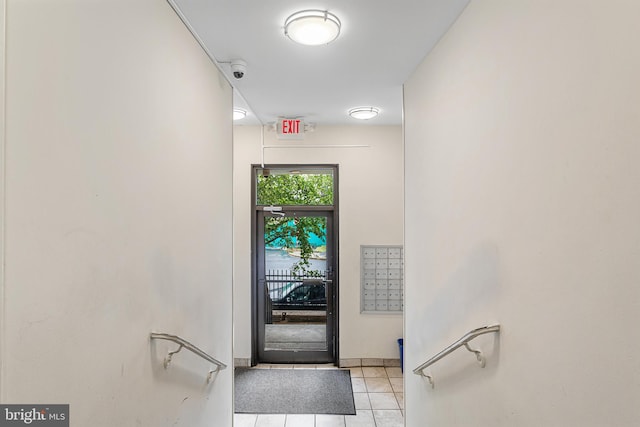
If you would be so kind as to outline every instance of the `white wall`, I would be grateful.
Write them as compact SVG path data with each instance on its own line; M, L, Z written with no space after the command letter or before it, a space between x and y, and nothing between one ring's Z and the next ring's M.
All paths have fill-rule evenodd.
M315 132L307 134L303 141L278 141L274 132L265 131L265 144L348 145L366 144L369 148L348 148L266 149L265 164L339 164L339 227L340 282L340 358L399 358L396 339L402 336L402 315L360 314L360 244L394 245L402 243L402 139L400 126L318 126ZM261 164L261 128L257 126L234 126L234 357L250 359L251 351L251 164Z
M417 375L406 376L406 418L408 426L636 426L640 424L640 342L636 339L640 297L640 226L640 168L640 97L639 2L616 0L517 1L485 0L472 3L406 84L405 198L406 290L406 361L410 370L471 329L498 320L504 327L499 337L483 336L474 343L489 355L486 369L476 367L473 355L462 349L431 367L437 383L432 391Z
M232 164L231 90L165 0L64 1L8 0L7 24L6 259L2 387L2 403L70 403L72 426L189 426L232 425L232 368L222 372L211 386L204 383L210 364L183 349L166 372L161 366L165 353L177 345L149 340L150 331L179 334L230 365L232 361L231 297L232 262Z
M5 342L6 331L4 325L5 299L4 295L5 283L5 220L6 216L5 205L5 173L6 169L5 156L5 84L5 59L6 55L5 24L5 8L6 4L5 0L0 0L0 401L2 401L3 393L3 382Z

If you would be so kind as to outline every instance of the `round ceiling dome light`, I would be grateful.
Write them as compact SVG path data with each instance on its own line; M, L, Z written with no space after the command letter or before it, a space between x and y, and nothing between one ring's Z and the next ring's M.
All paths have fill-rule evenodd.
M375 117L379 114L380 110L374 107L359 107L351 109L347 113L353 118L361 120L367 120Z
M340 33L341 23L337 16L327 11L319 10L302 10L291 15L285 20L284 31L285 35L295 42L300 44L313 46L327 44L336 39Z
M239 108L234 108L233 111L233 120L240 120L246 117L247 113L247 111Z

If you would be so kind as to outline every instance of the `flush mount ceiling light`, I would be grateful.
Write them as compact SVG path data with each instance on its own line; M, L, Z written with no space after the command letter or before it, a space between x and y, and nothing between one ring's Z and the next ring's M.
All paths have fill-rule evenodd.
M361 120L367 120L376 117L379 113L380 109L373 107L358 107L348 110L348 114L353 118Z
M247 114L247 111L244 110L239 108L234 108L233 111L233 120L239 120L245 118Z
M315 46L329 43L337 38L340 32L341 27L341 23L337 16L327 11L319 10L302 10L291 15L285 20L284 31L285 35L295 42L305 45Z

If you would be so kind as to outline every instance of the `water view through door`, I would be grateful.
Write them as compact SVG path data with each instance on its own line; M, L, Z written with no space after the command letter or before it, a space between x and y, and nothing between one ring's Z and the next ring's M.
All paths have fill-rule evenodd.
M257 362L278 363L326 363L335 361L336 294L335 289L335 237L333 205L318 205L301 204L278 206L256 206L256 259L255 272L256 328ZM304 186L299 182L286 181L287 191L294 192L297 186ZM275 175L272 168L268 173L270 178L284 174ZM306 192L323 190L305 188ZM274 187L277 181L273 180L268 183Z

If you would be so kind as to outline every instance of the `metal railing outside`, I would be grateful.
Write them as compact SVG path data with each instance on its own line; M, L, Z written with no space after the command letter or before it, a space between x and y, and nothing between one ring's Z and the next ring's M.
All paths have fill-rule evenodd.
M267 290L271 299L274 300L283 298L286 294L292 290L297 286L302 284L305 280L314 279L322 279L327 277L327 273L322 270L312 270L312 274L298 275L287 269L274 269L266 271L265 279L267 286Z

